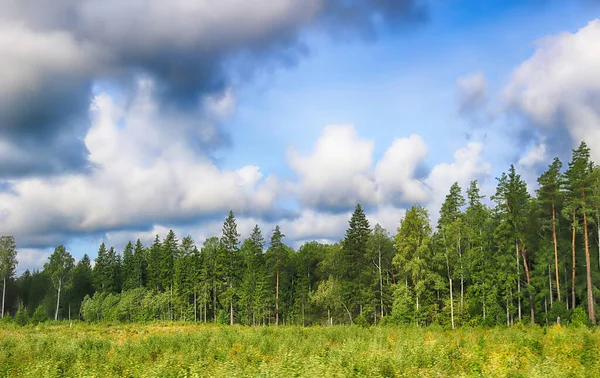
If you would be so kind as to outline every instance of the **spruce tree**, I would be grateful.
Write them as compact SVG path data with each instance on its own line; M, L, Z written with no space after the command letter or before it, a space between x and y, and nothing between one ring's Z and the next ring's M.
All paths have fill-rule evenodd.
M284 252L285 246L282 241L285 236L281 231L278 225L276 225L270 241L270 248L275 258L275 273L276 277L275 300L275 325L278 326L279 324L279 292L280 280L281 258Z
M133 264L132 268L131 277L132 283L134 288L144 287L146 283L146 264L147 266L146 256L144 248L140 239L138 238L135 245L133 255Z
M133 254L133 244L129 241L123 251L122 268L121 276L122 278L122 287L123 291L130 290L137 287L137 284L135 275L135 262Z
M237 295L238 285L241 278L241 267L243 262L239 252L239 239L240 235L237 231L237 226L235 217L232 211L230 211L223 225L221 241L220 243L221 247L221 263L223 267L226 289L224 293L224 298L228 305L229 309L229 321L232 326L234 323L234 308Z
M147 287L152 290L159 291L164 290L161 280L162 262L162 244L159 235L157 234L152 245L149 249L148 254L148 270L147 268L148 283Z
M108 273L109 263L108 252L104 242L102 242L99 248L95 261L95 265L93 270L93 274L95 290L99 292L105 292L107 289L109 277Z
M79 308L81 303L86 296L93 296L94 292L93 279L93 271L91 266L91 262L87 254L86 253L76 265L73 271L71 298L75 306L73 310L77 313L79 313Z
M242 316L245 323L255 325L257 321L260 305L259 301L266 293L259 291L259 280L265 281L264 272L265 263L264 260L263 251L265 242L259 227L255 225L249 238L245 240L240 251L244 261L243 276L241 284L240 301L240 306L243 312ZM261 287L262 291L267 287Z
M367 248L371 230L369 223L360 204L357 204L349 222L349 227L346 231L345 237L342 243L342 261L339 262L340 266L342 291L343 301L349 305L350 312L354 315L362 313L363 307L372 295L369 289L369 282L372 282L373 271L369 269L360 269L360 267L365 266L367 262Z

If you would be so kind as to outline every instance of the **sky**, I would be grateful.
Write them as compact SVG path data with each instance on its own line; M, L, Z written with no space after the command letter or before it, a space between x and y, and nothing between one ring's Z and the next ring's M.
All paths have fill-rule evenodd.
M140 238L146 245L172 228L180 238L190 234L200 247L207 237L220 235L222 223L229 210L234 212L243 239L257 223L268 238L275 225L279 225L294 248L309 240L333 242L342 239L351 213L358 202L364 207L371 225L378 223L394 234L407 207L424 205L435 223L440 205L455 180L464 188L477 179L485 195L493 194L497 177L513 163L533 193L537 177L557 155L567 162L572 149L585 139L596 162L600 160L600 3L590 0L477 1L473 0L193 0L145 0L125 2L114 0L0 0L0 232L16 236L20 270L41 268L56 245L64 244L77 260L87 253L93 260L102 241L121 251L127 241Z

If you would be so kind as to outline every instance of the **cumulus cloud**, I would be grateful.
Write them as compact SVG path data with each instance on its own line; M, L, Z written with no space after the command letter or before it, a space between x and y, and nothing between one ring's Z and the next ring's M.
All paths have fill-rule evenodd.
M435 166L424 181L431 190L430 200L427 205L432 221L436 223L440 208L451 186L454 182L458 182L464 190L472 180L477 180L483 182L489 177L492 171L491 165L487 162L483 160L483 144L479 143L469 142L466 146L456 151L454 155L454 162L450 163L441 163Z
M518 165L526 168L530 168L535 166L539 164L543 164L547 163L549 158L546 145L542 143L538 145L533 146L527 153L527 154L520 159L517 164Z
M470 142L454 154L454 161L450 163L441 163L433 167L426 177L416 177L417 168L422 165L429 149L419 135L395 139L379 161L373 162L373 142L359 137L351 125L346 126L327 126L318 140L312 153L302 157L292 149L288 155L290 166L297 174L298 181L291 183L292 190L299 195L304 204L310 208L328 211L333 210L350 210L359 202L364 205L377 207L393 205L398 208L405 208L414 204L426 204L431 211L437 211L450 186L457 180L465 188L472 179L484 179L491 174L491 165L483 160L483 144Z
M137 228L158 222L179 222L223 213L230 209L241 212L248 211L259 213L269 210L277 197L278 183L274 177L265 177L256 166L245 166L233 171L219 169L205 156L196 154L194 142L189 140L189 132L179 132L178 127L186 124L165 116L153 96L152 83L142 79L132 102L119 103L105 93L94 98L92 110L92 125L84 140L92 166L90 173L65 175L53 178L27 178L12 181L13 191L0 193L0 200L5 214L0 221L4 232L15 235L22 245L46 245L62 241L67 234L101 232L122 228ZM203 130L198 137L202 138Z
M417 203L421 203L427 200L428 192L423 182L415 177L415 173L417 169L423 162L428 152L428 148L423 140L419 135L414 134L407 138L401 138L395 139L382 158L377 164L375 170L375 176L379 194L387 201L398 204Z
M125 2L113 0L102 1L44 0L0 0L0 50L2 54L0 65L0 137L11 146L0 149L0 175L6 177L61 173L88 168L86 146L81 140L88 126L87 109L95 81L107 81L126 91L139 74L150 76L156 84L157 100L171 113L185 118L197 110L198 101L208 95L222 95L231 85L234 70L251 72L269 62L292 62L305 51L301 41L303 33L309 30L361 30L370 33L379 29L422 19L424 11L416 0L372 0L357 2L341 0L283 0L275 2L263 0L241 1L236 0L210 1L175 0L167 3L157 0Z
M375 189L375 185L372 178L372 156L374 143L359 138L353 126L349 125L331 125L324 128L322 135L317 141L314 150L310 155L302 156L293 148L288 150L288 160L290 167L299 175L299 185L294 186L293 190L302 200L307 205L334 209L347 208L354 205L358 202L371 203L376 199L372 196Z
M600 64L600 20L596 19L574 33L567 32L545 38L538 42L538 46L533 56L519 66L514 72L504 91L503 96L507 109L522 115L548 143L551 149L565 154L582 140L586 140L591 146L600 145L600 72L598 68ZM600 162L600 149L594 149L592 153L595 160Z

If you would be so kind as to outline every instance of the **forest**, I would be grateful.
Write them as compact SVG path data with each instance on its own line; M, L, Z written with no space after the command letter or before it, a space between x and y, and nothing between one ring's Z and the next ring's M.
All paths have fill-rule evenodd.
M334 245L308 241L296 250L286 244L285 231L278 226L268 232L256 226L245 239L238 233L235 215L230 211L224 222L221 235L208 238L199 245L189 236L177 236L173 231L156 237L151 245L143 245L140 240L129 242L122 252L104 244L100 244L94 264L87 254L78 261L61 245L57 246L41 270L26 271L16 277L17 247L14 236L3 236L0 240L0 273L2 277L2 319L20 324L66 319L90 322L144 322L158 320L253 325L364 325L397 324L434 325L452 329L463 326L513 326L517 323L547 325L554 323L596 324L600 281L600 167L591 160L590 149L583 141L565 167L557 157L540 176L534 193L528 192L527 184L513 165L497 179L496 193L489 198L483 196L476 180L464 189L457 183L452 185L441 207L435 225L425 207L415 205L407 210L393 236L378 224L371 225L361 205L357 204L343 239Z

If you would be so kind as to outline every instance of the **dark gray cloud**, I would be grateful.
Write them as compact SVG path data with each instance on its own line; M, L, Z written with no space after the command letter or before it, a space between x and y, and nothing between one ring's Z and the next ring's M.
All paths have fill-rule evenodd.
M0 48L3 57L0 68L0 135L5 145L0 152L0 178L79 170L87 168L87 152L82 140L89 122L87 116L94 80L110 80L126 85L140 75L147 75L155 81L162 109L171 114L181 114L198 121L183 129L206 127L197 103L205 96L221 94L231 84L232 70L238 69L250 72L266 63L290 65L307 51L301 41L304 31L320 30L330 34L375 36L379 31L392 30L423 20L426 13L421 3L415 0L320 0L242 1L224 0L219 2L182 0L168 2L149 0L131 2L83 0L0 0L3 11L0 17ZM228 140L222 132L215 132L216 140L199 143L200 147Z

